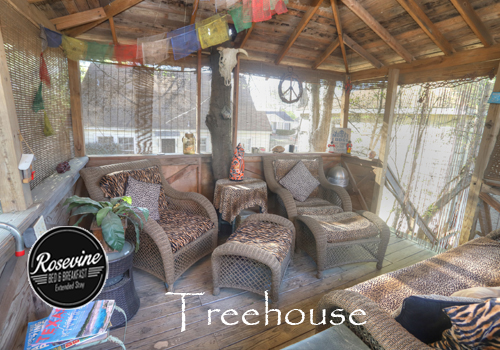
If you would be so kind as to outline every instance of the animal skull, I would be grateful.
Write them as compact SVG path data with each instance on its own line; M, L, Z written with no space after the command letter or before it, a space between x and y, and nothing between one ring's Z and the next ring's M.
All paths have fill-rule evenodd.
M248 58L248 53L243 49L239 49L225 48L219 47L218 50L220 51L219 66L219 71L221 75L224 79L224 84L229 87L231 83L231 73L233 69L237 63L237 59L236 55L239 53L244 53Z

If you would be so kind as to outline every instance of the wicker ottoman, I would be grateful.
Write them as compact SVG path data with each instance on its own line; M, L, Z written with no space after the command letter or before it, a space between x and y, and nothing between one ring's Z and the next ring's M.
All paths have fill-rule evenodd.
M212 255L212 260L214 295L218 295L221 287L237 288L253 292L264 296L266 291L270 291L270 297L273 302L277 302L279 298L279 289L286 269L290 262L293 253L295 237L295 229L291 221L279 216L270 214L254 214L245 219L234 233L228 239L225 243L215 249Z
M346 212L330 215L300 215L296 217L297 231L297 248L302 249L315 260L317 267L317 277L322 278L324 270L343 265L362 262L377 262L377 269L381 269L390 236L390 230L383 220L373 213L366 211L358 211L356 212Z

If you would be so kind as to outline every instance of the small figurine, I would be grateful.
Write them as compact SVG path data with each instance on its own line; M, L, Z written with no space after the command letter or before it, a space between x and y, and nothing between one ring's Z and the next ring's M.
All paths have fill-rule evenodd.
M234 181L242 181L244 178L244 170L245 166L244 161L244 154L245 152L240 142L237 147L235 149L233 157L231 164L229 179L229 180Z
M282 146L278 146L280 145L276 146L272 149L273 154L274 153L281 153L285 151L285 148Z
M328 152L331 153L335 153L336 151L336 147L334 143L333 145L333 139L331 143L327 145L328 147Z
M347 154L351 154L352 146L351 140L350 139L346 145L346 148Z
M376 152L372 150L371 150L368 155L369 160L370 159L374 159L376 155Z

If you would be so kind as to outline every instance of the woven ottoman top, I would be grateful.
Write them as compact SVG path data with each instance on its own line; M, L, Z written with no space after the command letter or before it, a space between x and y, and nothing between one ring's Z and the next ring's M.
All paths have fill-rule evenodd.
M307 215L316 220L325 231L328 243L336 243L364 239L376 236L379 234L379 230L371 221L355 212L345 212L332 215Z
M273 254L280 263L284 260L290 250L292 243L293 234L291 230L275 223L260 221L244 221L236 231L228 238L227 242L237 242L252 245Z

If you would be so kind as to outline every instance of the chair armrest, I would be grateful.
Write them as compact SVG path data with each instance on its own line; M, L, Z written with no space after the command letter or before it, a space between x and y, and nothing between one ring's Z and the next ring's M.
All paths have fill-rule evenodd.
M292 221L292 223L297 215L297 210L296 206L295 201L291 193L287 190L283 188L277 188L275 192L281 199L285 207L287 213L288 219Z
M316 311L316 323L322 321L322 310L326 310L327 320L328 326L320 325L316 327L316 332L320 332L332 324L329 323L331 313L341 308L347 315L344 324L353 330L358 337L365 341L374 345L378 344L382 348L386 350L429 350L433 349L416 338L407 331L401 325L376 303L370 299L356 292L347 290L337 290L324 295L318 304ZM349 315L354 311L359 309L363 310L367 315L353 316L353 319L358 323L367 322L363 325L359 326L352 325L349 320ZM335 318L332 322L339 322L339 318ZM335 313L340 315L340 310Z
M333 202L330 198L333 193L333 198L338 197L340 200L342 209L346 212L352 212L352 203L350 197L348 193L344 188L340 186L334 185L328 182L324 176L319 176L319 180L322 188L327 191L331 192L331 194L327 196L329 201L334 204L338 205L335 200Z

